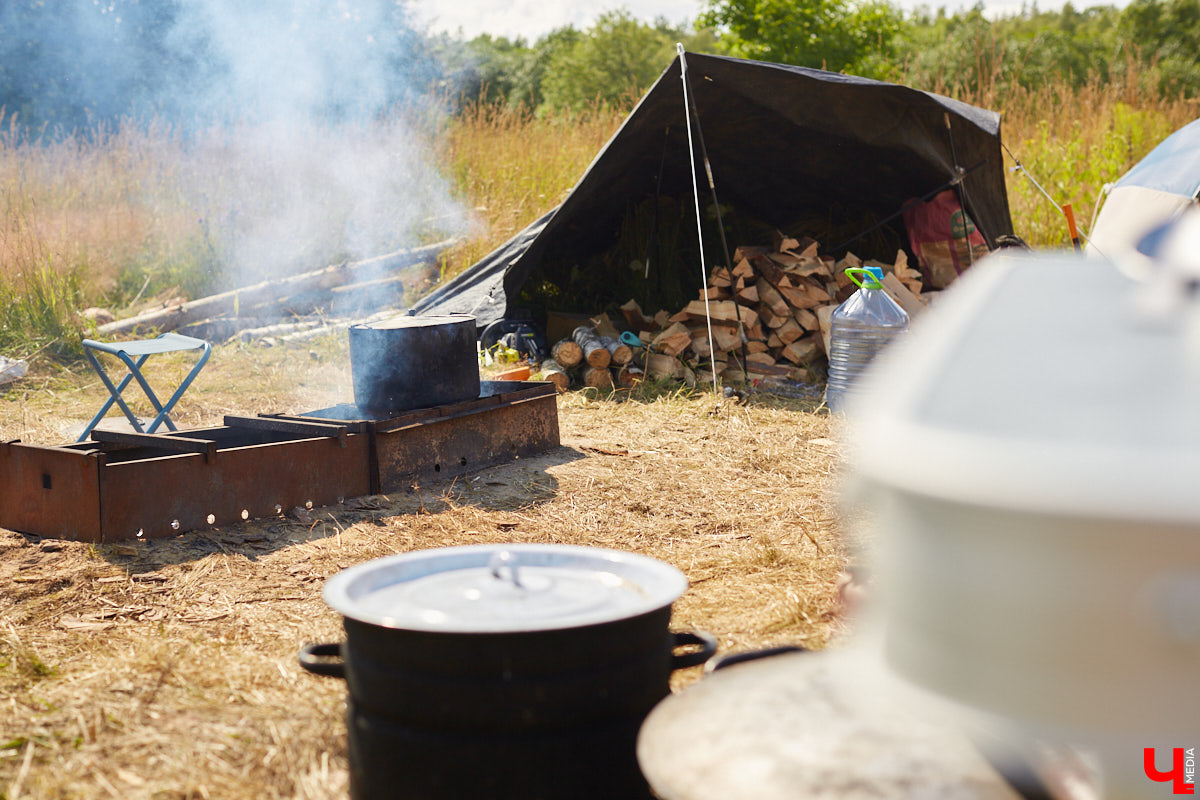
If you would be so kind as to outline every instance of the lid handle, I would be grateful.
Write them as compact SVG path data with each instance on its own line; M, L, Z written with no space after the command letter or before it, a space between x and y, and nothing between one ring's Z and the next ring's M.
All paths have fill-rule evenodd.
M522 590L527 587L520 580L516 558L510 551L500 550L490 557L488 567L493 577L497 580L507 580L515 587ZM507 567L507 575L503 572Z

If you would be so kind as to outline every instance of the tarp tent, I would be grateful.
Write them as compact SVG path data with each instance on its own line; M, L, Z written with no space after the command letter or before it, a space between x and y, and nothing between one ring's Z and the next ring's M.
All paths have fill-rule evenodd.
M862 78L811 69L708 55L686 54L690 82L721 203L778 228L808 214L865 213L880 219L896 213L906 201L946 186L962 170L967 210L990 245L1012 229L1004 181L998 114L931 93ZM489 255L413 306L418 313L473 313L481 326L505 316L531 276L576 269L615 244L630 208L662 193L694 207L679 58L675 59L636 106L563 202ZM708 265L724 259L719 253L706 250ZM693 262L694 282L700 283L700 267ZM628 297L610 297L618 304Z
M1088 253L1108 258L1125 268L1139 272L1148 267L1148 260L1135 251L1141 238L1200 199L1200 118L1170 135L1107 190L1107 197L1091 230Z

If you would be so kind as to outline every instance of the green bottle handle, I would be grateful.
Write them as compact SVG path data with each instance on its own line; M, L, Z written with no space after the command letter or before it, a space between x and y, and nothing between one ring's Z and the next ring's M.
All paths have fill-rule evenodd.
M862 267L857 268L848 268L844 270L845 275L859 288L872 289L884 289L883 284L877 279L874 276L870 269ZM861 273L870 276L867 283L862 282L855 277L854 273Z

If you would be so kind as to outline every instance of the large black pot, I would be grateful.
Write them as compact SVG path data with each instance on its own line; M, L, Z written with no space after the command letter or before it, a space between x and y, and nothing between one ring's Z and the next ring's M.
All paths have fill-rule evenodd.
M326 586L326 600L345 616L346 642L303 647L299 660L307 671L346 678L350 696L347 715L352 798L650 798L636 759L636 732L647 714L668 692L671 671L705 662L717 646L708 635L669 632L670 606L687 585L681 573L666 564L631 554L580 547L513 545L451 548L418 552L361 564L334 577ZM685 645L699 645L698 652L677 653Z
M481 386L476 351L476 326L474 317L464 315L399 316L378 322L353 325L349 330L349 345L355 402L360 409L377 416L475 399L479 396Z

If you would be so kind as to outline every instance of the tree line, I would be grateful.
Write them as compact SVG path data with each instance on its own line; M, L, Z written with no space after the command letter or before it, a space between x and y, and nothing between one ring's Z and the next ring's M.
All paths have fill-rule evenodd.
M595 103L628 104L672 62L676 41L693 50L847 72L956 95L969 100L999 102L1015 88L1136 80L1139 90L1170 96L1200 96L1200 0L1135 0L1123 9L1107 6L1041 11L1034 5L1012 15L989 19L981 6L959 12L925 9L906 14L884 0L708 0L704 11L693 23L645 22L620 9L603 13L588 28L562 27L532 41L485 35L470 37L424 33L412 25L403 1L359 0L337 4L336 20L313 3L307 17L296 15L306 5L279 1L280 13L292 15L281 30L311 46L336 69L340 53L360 52L366 42L381 54L380 104L433 94L454 104L483 101L537 112L583 108ZM76 130L139 113L171 116L239 110L202 107L193 98L213 98L212 88L231 75L242 77L237 52L213 32L188 26L202 0L65 0L15 0L0 7L0 105L9 124L16 120L32 129ZM318 108L328 115L348 113L344 92ZM343 87L360 79L361 65L357 71L334 77L332 85ZM246 31L248 49L262 34ZM321 40L339 36L345 40L330 47ZM203 6L210 23L217 3Z

